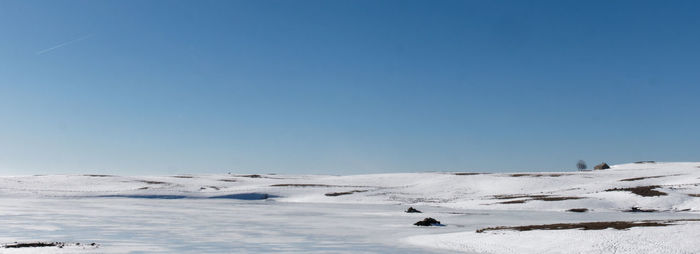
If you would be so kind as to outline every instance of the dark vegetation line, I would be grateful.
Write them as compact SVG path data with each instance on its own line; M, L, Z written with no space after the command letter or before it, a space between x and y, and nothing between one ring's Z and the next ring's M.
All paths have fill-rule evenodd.
M641 213L658 212L658 210L654 209L644 209L637 207L633 207L627 210L622 211L624 212L628 212Z
M20 243L8 244L3 247L6 248L20 248L39 247L59 247L59 248L63 247L65 243L57 242L34 242L30 243Z
M634 227L659 227L673 225L677 222L690 221L700 221L700 219L676 219L672 220L656 220L634 221L620 221L598 222L568 223L549 224L539 225L513 226L503 226L482 228L475 231L478 233L482 233L487 231L510 230L521 231L544 230L563 230L570 229L593 230L601 230L611 228L619 230L628 229Z
M323 184L272 184L271 187L341 187L339 186Z
M263 178L263 176L256 174L252 174L248 175L233 175L236 177L241 177L256 178Z
M453 175L464 176L478 175L487 174L491 174L489 173L473 172L456 172L452 174L455 174Z
M148 184L161 185L169 185L170 183L159 181L142 180L136 180L136 182L140 182Z
M325 196L337 196L353 194L354 193L365 192L368 190L351 190L353 191L342 192L338 192L326 193Z
M499 204L519 204L534 200L545 201L559 201L568 200L583 199L583 197L567 196L562 196L540 195L526 195L519 194L515 195L494 195L493 198L496 199L518 199L516 200L510 200L496 203Z
M2 248L26 248L49 247L55 247L62 248L69 245L82 246L87 246L96 248L100 246L99 245L93 242L94 243L86 244L76 243L54 242L34 242L18 243L16 242L14 243L2 245Z
M635 181L647 179L660 178L664 177L677 176L682 175L680 174L675 174L671 175L666 175L648 176L643 177L629 178L618 180L621 181Z
M626 188L616 188L604 190L609 192L612 191L628 191L640 196L646 197L663 196L667 195L667 193L655 190L656 188L660 188L662 186L654 185L652 185L648 186L641 186Z
M516 174L511 174L508 176L515 177L523 177L527 176L532 177L558 177L566 175L572 175L570 174L548 174L542 174L524 173L520 173Z
M364 186L344 185L338 185L318 184L311 184L304 183L300 184L273 184L269 186L274 187L354 187L358 188L367 187L373 187L371 186Z

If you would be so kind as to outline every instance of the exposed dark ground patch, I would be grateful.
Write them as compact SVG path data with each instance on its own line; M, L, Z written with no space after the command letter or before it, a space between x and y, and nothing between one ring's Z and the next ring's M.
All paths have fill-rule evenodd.
M548 201L558 201L569 200L584 199L583 197L567 196L556 196L554 197L535 198L531 199L533 200Z
M522 199L524 200L515 200L499 202L496 204L521 204L526 202L530 200L527 199Z
M200 190L210 189L219 190L220 190L220 188L216 186L203 186L199 188L201 189Z
M659 178L673 176L677 176L681 174L676 174L674 175L667 175L649 176L643 177L629 178L618 180L621 181L635 181L647 179Z
M175 175L177 176L173 176L171 177L178 178L182 178L187 179L194 178L194 176L184 175Z
M273 184L269 186L274 187L320 187L324 188L333 187L345 187L364 188L370 188L373 186L364 186L344 185L338 185L318 184L311 184L304 183L300 184Z
M237 180L233 179L219 179L219 181L228 182L237 182Z
M513 194L515 195L494 195L493 198L496 199L515 199L517 200L512 200L500 202L496 204L519 204L534 200L545 201L559 201L568 200L583 199L583 197L565 196L538 195Z
M539 195L517 194L502 194L500 195L493 195L492 198L497 199L508 199L527 198L542 198L551 196L549 195Z
M342 187L337 185L318 184L272 184L271 187Z
M275 198L279 196L263 193L237 193L235 194L231 194L215 196L207 197L197 197L181 195L108 195L96 196L103 198L126 198L149 199L225 199L248 200L264 200L270 198Z
M170 184L170 183L159 181L142 180L136 180L136 182L140 182L148 184L159 185L166 185Z
M256 178L263 178L263 176L256 174L252 174L248 175L233 175L236 177L241 177Z
M280 196L278 196L265 193L240 193L236 194L233 194L216 196L208 197L210 199L227 199L246 200L263 200L271 198L276 198Z
M95 177L115 177L114 175L110 175L98 174L85 174L82 176Z
M672 225L676 222L691 221L700 221L700 219L676 219L674 220L656 220L634 221L620 221L598 222L567 223L536 225L516 226L505 226L481 228L476 230L477 233L482 233L487 231L508 230L522 231L543 230L563 230L570 229L593 230L601 230L611 228L619 230L628 229L634 227L659 227Z
M57 247L62 248L66 244L62 242L31 242L29 243L19 243L7 244L2 247L7 248L24 248L43 247Z
M662 186L655 185L651 185L649 186L641 186L626 188L618 188L608 189L604 191L628 191L640 196L646 197L663 196L667 195L667 193L655 190L653 189L659 188Z
M695 197L700 197L700 194L688 194L688 196Z
M580 213L587 212L590 210L586 208L571 208L573 209L568 209L567 212L573 212Z
M558 177L567 175L571 175L569 174L542 174L524 173L518 173L516 174L511 174L508 176L513 177L553 177Z
M187 196L181 195L102 195L96 197L107 198L129 198L148 199L182 199L187 198Z
M338 192L326 193L325 196L334 196L349 195L355 193L363 192L367 192L367 190L351 190L353 191L342 192Z
M637 207L633 207L627 210L624 210L624 212L633 212L635 213L640 212L645 213L654 212L658 212L658 210L652 209L644 209Z
M456 175L461 176L480 175L485 174L490 174L488 173L472 172L456 172L452 174Z
M98 247L99 245L95 243L86 244L76 243L70 244L72 243L58 242L34 242L20 243L14 242L16 243L6 244L2 245L3 248L26 248L49 247L55 247L62 248L69 245L81 246Z

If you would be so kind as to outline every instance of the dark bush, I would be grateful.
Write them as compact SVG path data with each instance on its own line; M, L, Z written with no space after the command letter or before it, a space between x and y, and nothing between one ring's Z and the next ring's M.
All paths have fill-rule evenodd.
M443 226L439 221L433 218L428 217L421 221L414 223L414 225L419 226Z
M404 212L409 213L422 213L422 212L412 207L410 207Z

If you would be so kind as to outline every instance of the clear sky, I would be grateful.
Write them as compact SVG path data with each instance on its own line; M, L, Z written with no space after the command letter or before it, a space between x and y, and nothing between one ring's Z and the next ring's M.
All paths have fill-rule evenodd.
M593 165L602 161L617 163L645 160L700 162L700 1L334 1L180 1L168 0L62 1L0 0L0 174L79 173L147 174L249 172L355 174L360 173L447 170L503 171L526 170L572 170L580 158Z

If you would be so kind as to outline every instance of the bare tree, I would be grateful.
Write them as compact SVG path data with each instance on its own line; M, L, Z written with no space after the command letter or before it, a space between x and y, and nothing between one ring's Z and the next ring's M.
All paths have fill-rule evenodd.
M576 165L579 171L583 171L587 169L587 166L585 161L581 160L579 160Z

